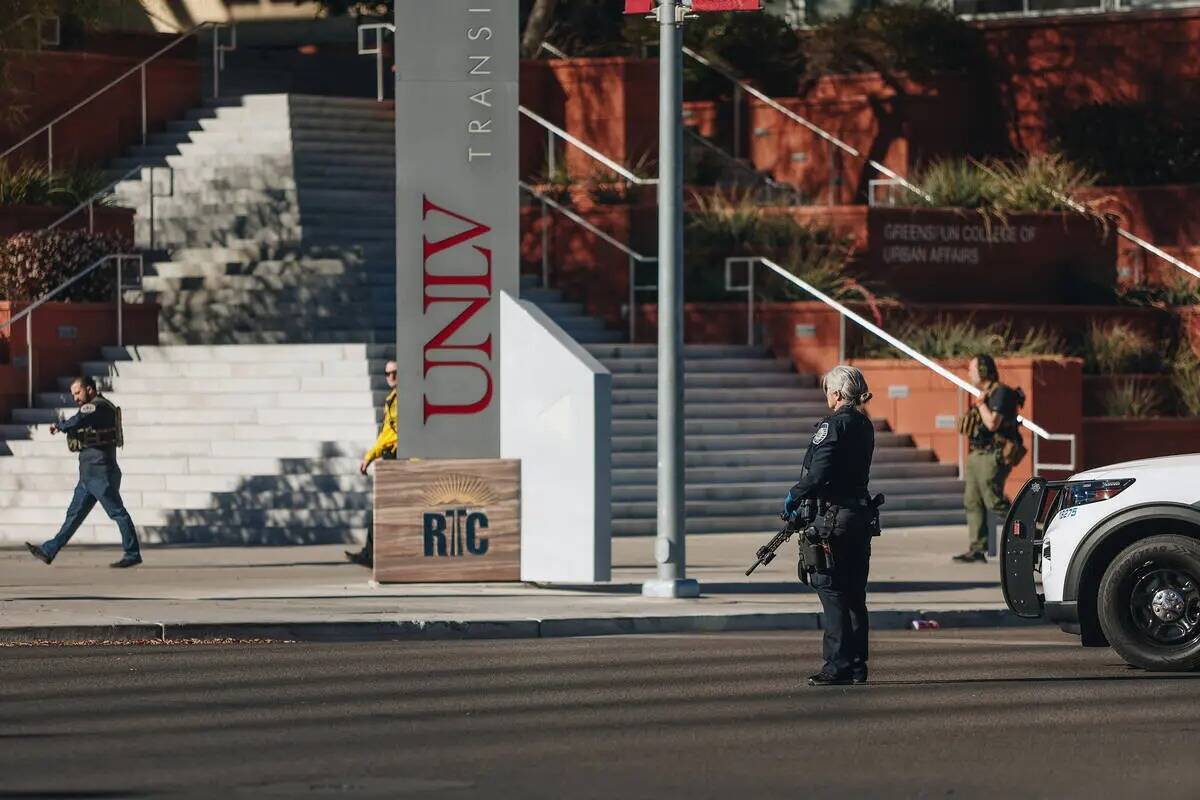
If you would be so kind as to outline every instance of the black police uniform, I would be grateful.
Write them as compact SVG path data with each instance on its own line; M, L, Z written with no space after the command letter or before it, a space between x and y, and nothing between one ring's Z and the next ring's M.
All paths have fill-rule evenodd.
M868 650L868 616L866 600L873 518L876 512L870 501L868 482L874 447L874 426L868 417L851 405L844 405L817 425L804 460L802 477L789 494L785 510L792 511L807 497L819 500L816 528L827 536L832 556L832 566L813 573L811 583L823 604L823 674L840 678L866 678Z
M79 452L79 480L62 526L57 535L42 545L42 550L51 560L65 546L98 502L119 529L126 559L140 559L140 548L133 522L119 494L122 476L116 457L116 448L121 442L119 409L99 394L95 399L81 407L80 411L68 419L57 424L57 428L67 435L70 448Z

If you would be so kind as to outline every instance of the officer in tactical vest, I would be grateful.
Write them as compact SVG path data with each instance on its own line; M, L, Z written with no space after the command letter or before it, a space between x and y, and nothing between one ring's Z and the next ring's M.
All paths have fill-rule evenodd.
M1018 411L1024 400L1023 393L1000 382L997 368L992 356L981 354L973 358L969 365L969 380L981 390L981 395L960 421L960 431L967 439L968 451L964 472L964 502L967 518L969 549L952 560L962 563L985 562L988 543L988 511L1005 514L1011 504L1004 494L1004 484L1011 470L1026 455L1017 420Z
M390 391L384 403L384 418L376 442L365 455L360 465L360 473L366 475L372 462L381 458L386 460L395 459L398 439L397 402L398 367L396 361L388 361L385 365L385 378ZM368 567L373 566L373 527L368 530L367 538L364 547L359 551L345 551L346 558L353 563Z
M79 410L75 415L50 427L51 434L66 433L69 450L79 453L79 480L62 526L57 535L40 546L26 542L29 552L48 565L71 538L98 501L108 516L116 523L121 535L124 556L110 566L117 568L131 567L142 563L139 543L131 517L125 508L119 492L122 476L116 457L116 448L123 446L123 434L120 409L99 393L93 379L82 375L71 384L71 394Z
M866 599L871 537L879 531L877 507L883 499L870 500L868 482L874 447L874 426L862 407L872 398L861 370L851 366L836 366L823 379L822 386L832 413L817 425L804 459L802 476L785 499L784 514L794 521L801 508L816 501L814 526L819 536L820 564L801 566L802 578L812 569L810 581L823 606L823 669L808 680L810 686L861 684L867 682L868 622Z

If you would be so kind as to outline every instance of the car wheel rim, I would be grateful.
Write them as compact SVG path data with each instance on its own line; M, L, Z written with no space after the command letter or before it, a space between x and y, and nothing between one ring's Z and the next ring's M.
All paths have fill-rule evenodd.
M1133 623L1139 634L1154 645L1175 647L1188 644L1200 637L1200 582L1189 570L1149 563L1135 572L1129 605Z

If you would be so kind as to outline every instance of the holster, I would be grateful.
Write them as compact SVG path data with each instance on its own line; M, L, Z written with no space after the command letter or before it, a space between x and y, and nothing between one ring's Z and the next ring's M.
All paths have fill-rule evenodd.
M818 571L827 570L833 567L832 553L829 544L829 538L819 533L816 527L811 526L800 533L799 547L798 576L803 583L809 584L811 574Z

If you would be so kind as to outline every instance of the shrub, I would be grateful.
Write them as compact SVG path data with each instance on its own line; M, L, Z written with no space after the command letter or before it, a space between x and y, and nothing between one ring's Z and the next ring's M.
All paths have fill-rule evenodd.
M1200 305L1200 280L1177 271L1157 285L1142 284L1126 288L1119 292L1119 299L1128 304L1150 306L1165 308L1184 306Z
M1191 349L1188 343L1184 341L1181 345L1171 366L1171 382L1175 397L1178 413L1191 416L1200 416L1200 361Z
M1154 386L1133 378L1117 381L1103 390L1100 399L1103 416L1141 418L1157 416L1162 413L1164 403L1162 395Z
M983 353L995 356L1012 355L1061 355L1067 351L1065 343L1058 334L1043 326L1032 327L1021 334L1015 333L1011 321L981 327L968 318L956 320L940 317L931 322L915 319L907 319L894 326L892 333L902 341L927 356L940 359L969 357ZM877 337L870 336L861 343L856 356L870 358L893 358L902 356L893 347Z
M1063 200L1094 184L1095 176L1061 156L1050 155L1032 155L1013 161L953 158L935 161L916 170L911 180L929 195L929 200L911 192L897 193L897 205L912 207L935 207L972 209L1001 219L1006 213L1078 211ZM1105 219L1099 212L1103 201L1080 203L1086 209L1085 213L1101 221Z
M109 183L102 171L91 169L61 168L50 173L43 164L27 162L13 169L4 162L0 162L0 205L44 205L70 207L78 206L106 187ZM101 206L111 201L107 196L96 201Z
M32 301L38 299L104 256L130 250L129 245L121 237L111 234L93 234L82 231L68 231L53 230L17 234L0 243L0 298L12 301ZM56 297L55 301L109 301L115 298L115 269L100 268Z
M1093 322L1085 335L1083 343L1084 371L1093 374L1111 374L1157 372L1163 370L1162 358L1154 341L1148 336L1124 322L1101 323Z
M689 266L687 295L690 300L727 300L732 297L724 288L724 260L729 256L756 255L768 257L820 290L839 298L854 297L873 299L873 295L845 272L851 249L851 239L837 234L827 227L802 225L787 213L761 206L753 189L717 190L705 195L694 194L685 229L685 252ZM809 294L775 273L758 269L755 280L756 296L766 300L809 300Z
M1097 173L1101 182L1108 185L1146 185L1200 182L1200 115L1186 105L1165 114L1161 103L1140 102L1136 103L1096 103L1070 109L1051 120L1050 134L1057 147L1070 158Z

